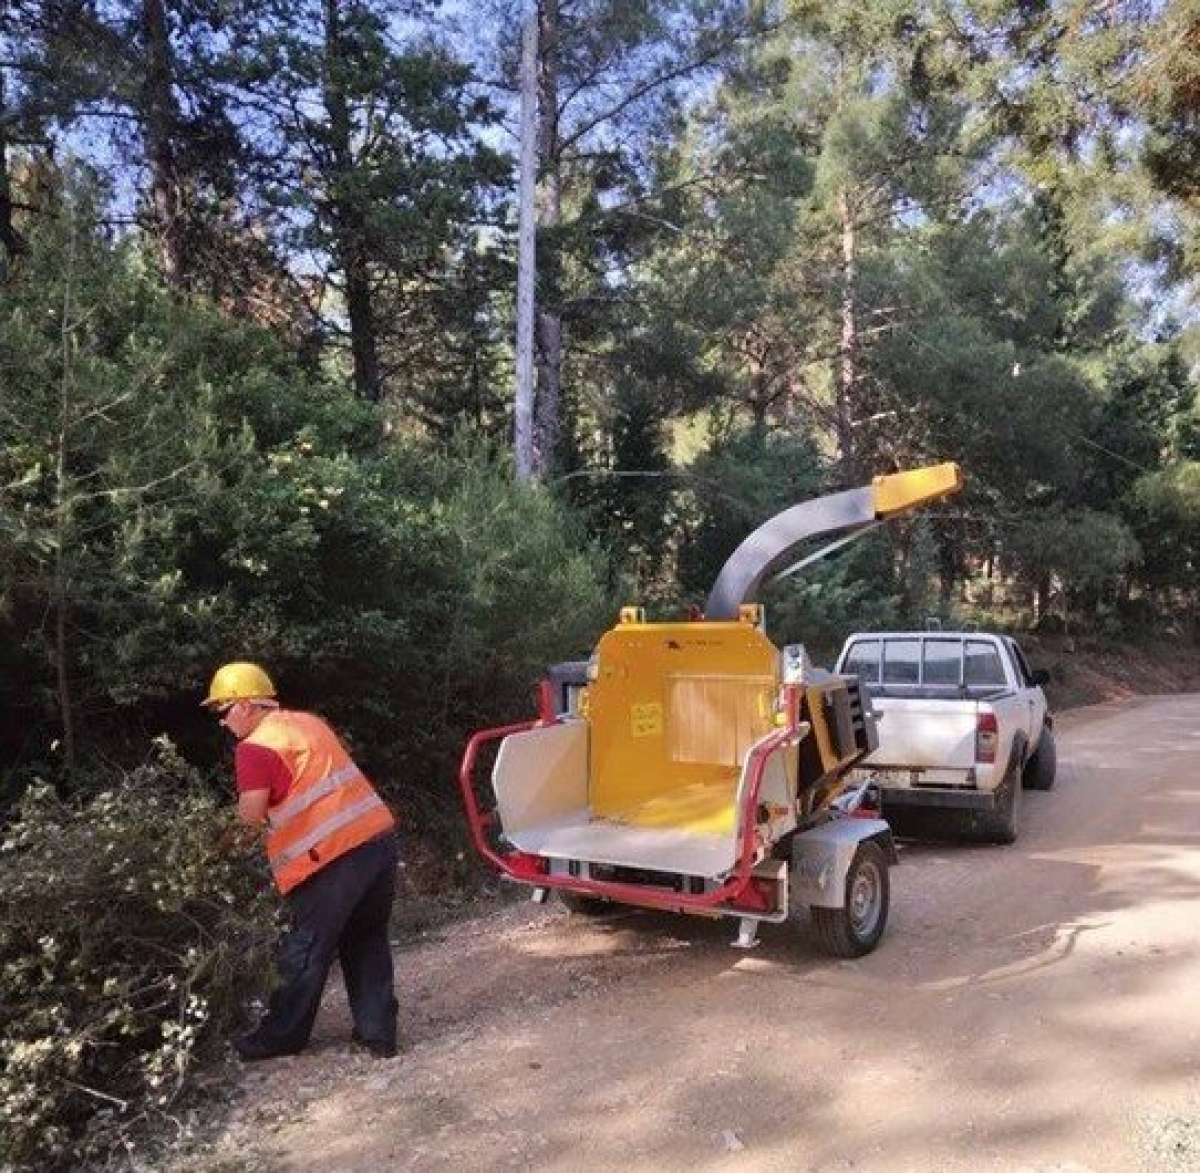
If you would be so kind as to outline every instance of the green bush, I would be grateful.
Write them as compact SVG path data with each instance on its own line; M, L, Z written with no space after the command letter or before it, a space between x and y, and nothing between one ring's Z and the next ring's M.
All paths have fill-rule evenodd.
M262 991L269 977L274 903L267 877L246 852L223 853L219 847L231 826L230 815L165 745L155 759L84 803L64 803L45 785L28 789L0 844L0 1169L72 1169L104 1155L121 1133L170 1106L184 1091L197 1061L216 1052L242 1022L248 999Z
M226 760L228 744L197 704L213 669L224 660L254 658L268 666L285 702L326 714L418 836L433 828L442 844L463 826L453 785L465 731L531 712L533 686L546 662L583 653L611 617L602 596L603 569L581 530L547 491L517 485L507 455L465 440L447 448L388 427L382 411L355 398L347 385L303 371L268 332L223 317L201 303L171 299L151 283L127 251L87 235L69 248L52 224L32 238L18 275L0 288L0 817L33 775L49 778L66 793L93 789L86 765L100 757L128 767L142 759L149 738L166 732L187 758L208 768ZM62 345L64 305L78 322L68 356Z
M440 841L461 836L464 824L455 782L459 759L470 731L533 716L536 685L550 662L585 656L616 615L600 588L605 574L598 555L588 548L581 527L547 491L515 484L507 459L486 449L461 449L420 458L420 480L408 482L408 499L425 511L425 545L407 545L397 563L420 567L436 586L402 600L411 636L393 656L371 658L369 678L360 673L365 659L343 659L341 668L348 682L344 726L364 742L364 756L399 802L405 822L435 833Z

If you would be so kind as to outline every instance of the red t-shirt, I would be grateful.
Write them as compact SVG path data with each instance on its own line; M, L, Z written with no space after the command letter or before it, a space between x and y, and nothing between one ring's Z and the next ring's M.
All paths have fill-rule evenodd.
M238 743L235 753L235 770L238 793L267 789L269 793L269 805L274 806L285 800L291 785L291 774L283 758L272 749L256 744L243 741Z

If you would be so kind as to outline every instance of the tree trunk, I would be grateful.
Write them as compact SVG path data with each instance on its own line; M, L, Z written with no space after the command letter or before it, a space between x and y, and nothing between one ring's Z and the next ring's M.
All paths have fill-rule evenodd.
M1048 614L1051 585L1050 576L1045 573L1039 573L1035 586L1034 607L1035 625L1043 622Z
M538 153L540 181L537 205L538 238L545 240L545 230L557 228L561 220L562 186L558 121L559 41L559 0L539 0L538 66L538 104L539 108ZM535 403L535 434L534 477L543 480L555 465L561 427L562 372L563 352L561 315L553 301L546 297L546 267L542 266L542 289L537 316L537 389Z
M521 41L520 88L518 263L517 273L515 383L513 436L516 474L519 481L527 482L536 476L535 457L534 414L535 393L534 372L537 246L535 205L537 181L538 146L536 133L538 16L534 12L525 18Z
M330 147L333 158L332 172L327 178L329 208L335 241L334 249L344 277L344 293L350 329L354 384L359 396L371 402L380 402L383 392L368 257L369 253L365 221L360 208L347 183L354 170L351 111L342 72L346 65L343 51L339 0L323 0L325 25L323 97L329 121Z
M62 758L65 775L69 778L73 775L75 766L75 730L74 703L71 690L68 662L69 652L69 603L63 553L61 549L56 552L54 577L55 611L54 657L56 680L56 696L62 732ZM64 505L59 502L60 512Z
M759 364L755 360L750 378L750 390L748 405L751 417L751 431L756 438L761 440L768 432L768 415L771 403L770 374Z
M953 598L960 575L963 559L963 534L961 525L953 522L942 524L934 523L937 557L939 600L943 608L948 608Z
M355 210L344 209L344 214L338 217L339 233L338 253L345 273L345 297L350 328L355 390L362 398L371 402L380 402L383 396L382 379L379 366L377 334L374 317L373 302L368 266L366 261L361 218Z
M848 192L844 187L839 193L838 202L841 224L842 270L841 327L838 355L839 367L837 385L836 426L840 465L845 484L854 483L857 471L854 433L857 398L859 340L856 313L857 255L857 229Z
M172 87L173 77L172 55L163 0L143 0L141 18L145 68L142 86L141 105L146 160L150 175L150 197L152 222L159 244L160 263L163 277L168 286L179 289L184 283L183 202L175 154L173 136L179 120Z
M911 615L914 594L911 579L911 569L913 545L913 531L911 523L902 521L894 524L892 538L893 555L898 589L900 613L904 615Z
M75 716L69 669L69 613L71 584L67 559L73 544L72 519L72 494L68 482L69 474L68 449L71 425L71 383L73 371L72 307L72 289L75 265L75 224L72 218L62 309L61 338L61 364L59 395L59 416L56 440L54 497L55 542L53 572L54 637L53 654L56 681L55 694L61 725L62 760L67 778L73 773L75 762Z
M4 71L0 68L0 247L6 256L0 258L0 273L5 262L14 260L22 250L22 240L15 227L11 180L8 155L8 112L7 108Z

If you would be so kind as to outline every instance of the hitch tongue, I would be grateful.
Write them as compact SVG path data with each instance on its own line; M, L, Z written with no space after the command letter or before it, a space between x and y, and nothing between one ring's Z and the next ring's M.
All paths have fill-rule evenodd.
M879 809L878 796L874 777L868 777L853 789L845 791L830 802L829 806L844 815L849 815L866 805L874 809ZM868 803L867 798L873 794L874 798L873 802Z

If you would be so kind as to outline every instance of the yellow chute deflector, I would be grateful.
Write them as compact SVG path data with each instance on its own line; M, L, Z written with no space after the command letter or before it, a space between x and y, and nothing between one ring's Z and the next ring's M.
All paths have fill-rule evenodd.
M875 515L879 517L889 517L954 494L962 490L963 480L959 466L951 461L941 464L893 474L878 476L872 482Z

